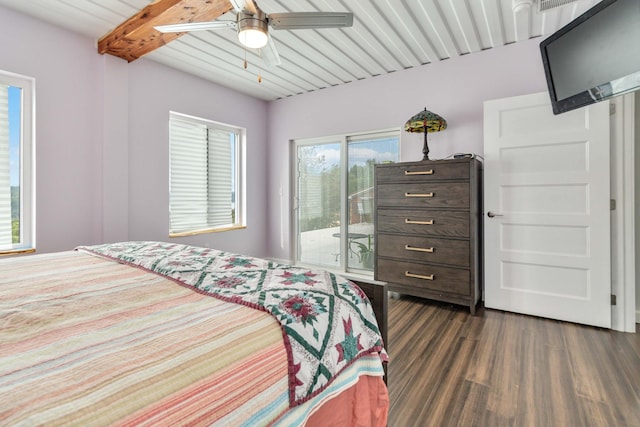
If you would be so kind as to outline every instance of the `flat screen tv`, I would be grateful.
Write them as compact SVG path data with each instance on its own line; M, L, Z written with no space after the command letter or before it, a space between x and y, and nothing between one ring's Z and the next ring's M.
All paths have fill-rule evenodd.
M554 114L558 114L604 100L619 95L640 89L640 0L603 0L543 41L540 46L547 83Z

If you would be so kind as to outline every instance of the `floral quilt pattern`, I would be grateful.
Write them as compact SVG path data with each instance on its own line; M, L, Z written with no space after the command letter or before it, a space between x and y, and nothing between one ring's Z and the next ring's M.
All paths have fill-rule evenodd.
M115 260L159 274L218 298L268 312L280 322L289 361L289 385L290 405L294 406L307 400L323 390L337 374L359 357L377 351L386 359L382 341L371 305L364 292L352 283L337 275L324 271L305 269L212 249L159 242L125 242L112 244L78 247L77 250Z

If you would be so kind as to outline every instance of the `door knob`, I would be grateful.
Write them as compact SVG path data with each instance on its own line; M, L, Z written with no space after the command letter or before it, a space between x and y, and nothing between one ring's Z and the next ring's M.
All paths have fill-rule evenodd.
M498 216L504 216L501 214L496 214L490 211L487 214L488 217L491 218Z

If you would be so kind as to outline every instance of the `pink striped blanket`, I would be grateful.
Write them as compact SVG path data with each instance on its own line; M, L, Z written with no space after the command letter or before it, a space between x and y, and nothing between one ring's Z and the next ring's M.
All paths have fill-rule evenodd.
M174 279L81 252L64 252L0 260L0 425L226 425L271 425L283 416L305 408L308 404L292 407L289 370L291 353L283 341L282 328L271 314L239 304L232 304L185 286L177 286ZM350 370L368 364L368 372L380 371L378 355L366 355L344 365ZM331 388L342 381L325 381ZM314 400L324 396L324 390Z
M160 242L125 242L119 243L77 248L81 250L123 262L163 275L206 294L268 312L281 324L288 355L290 403L296 405L305 401L321 391L336 375L356 359L367 354L384 351L382 341L373 310L364 292L345 279L328 272L298 268L261 259L212 249Z

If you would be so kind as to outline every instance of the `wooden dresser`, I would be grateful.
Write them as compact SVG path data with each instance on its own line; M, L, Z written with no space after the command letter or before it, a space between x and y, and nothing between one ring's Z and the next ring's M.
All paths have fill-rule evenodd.
M481 283L481 235L480 231L481 199L481 163L476 159L464 158L460 159L411 162L377 165L375 172L376 229L375 234L376 249L375 280L387 282L390 291L468 306L473 315L480 295Z

